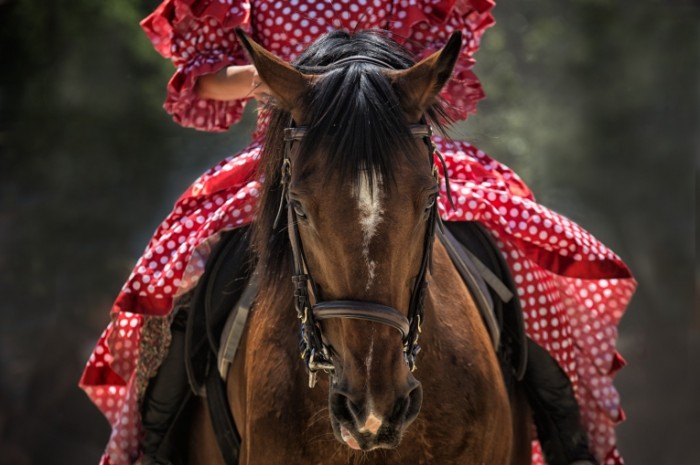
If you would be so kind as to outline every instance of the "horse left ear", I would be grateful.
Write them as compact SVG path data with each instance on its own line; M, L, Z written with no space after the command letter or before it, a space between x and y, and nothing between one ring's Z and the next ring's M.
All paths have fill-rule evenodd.
M457 31L452 34L443 48L427 57L409 69L397 71L391 71L387 73L399 95L403 109L410 123L417 123L426 111L434 102L436 97L449 79L460 52L462 39L461 31Z
M236 28L236 33L241 43L245 47L260 78L269 88L281 108L286 111L290 112L297 123L302 124L303 96L308 92L313 82L314 76L303 74L284 61L269 52L247 36L243 30Z

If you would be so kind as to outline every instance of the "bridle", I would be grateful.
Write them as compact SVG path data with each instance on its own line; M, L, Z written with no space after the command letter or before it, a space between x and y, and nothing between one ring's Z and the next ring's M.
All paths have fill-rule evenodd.
M323 339L318 321L334 318L343 318L363 320L387 325L399 331L403 342L405 359L412 371L416 369L416 357L420 349L418 342L424 311L424 300L427 283L427 275L431 260L432 247L438 216L437 201L429 208L422 256L419 270L412 290L407 317L394 308L374 302L350 300L319 300L319 290L309 271L298 227L298 217L289 199L289 184L291 180L292 164L290 156L292 142L302 140L307 132L305 127L289 127L284 130L285 151L280 182L282 186L283 196L276 223L280 220L286 202L288 230L293 258L293 276L295 307L301 326L300 352L309 372L309 387L315 387L317 371L333 372L334 366L330 351ZM426 143L431 171L438 183L438 174L434 159L435 148L431 140L432 132L430 126L423 124L409 126L412 136L421 139Z
M303 140L308 129L304 127L293 127L293 120L289 127L284 130L284 156L281 168L282 197L275 222L275 228L280 221L286 202L287 210L287 224L293 258L293 276L295 309L301 325L300 352L309 372L309 387L314 387L317 379L317 371L321 370L333 374L334 366L331 351L322 336L319 322L326 319L341 318L363 320L386 325L396 329L401 334L405 359L412 372L416 369L416 357L420 350L418 340L423 320L425 292L427 287L427 274L431 263L432 249L435 233L435 228L439 221L437 201L428 209L426 231L419 271L412 289L407 317L394 308L374 302L354 300L319 300L320 293L308 267L298 228L298 219L295 209L289 199L289 184L291 180L292 164L290 156L292 142ZM432 142L432 128L426 124L409 125L412 136L423 140L427 146L429 166L437 184L439 182L438 171L434 161L435 153L442 159ZM376 64L384 64L377 60L364 57L351 57L340 61L344 63L360 61Z

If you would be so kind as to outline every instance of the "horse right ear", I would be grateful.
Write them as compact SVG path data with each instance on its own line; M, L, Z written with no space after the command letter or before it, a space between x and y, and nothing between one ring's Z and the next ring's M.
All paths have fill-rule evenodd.
M236 27L236 34L247 51L252 63L255 67L260 78L268 87L277 101L280 108L291 113L295 121L299 124L303 124L303 96L307 94L313 82L314 76L304 74L271 53L251 39L242 29Z

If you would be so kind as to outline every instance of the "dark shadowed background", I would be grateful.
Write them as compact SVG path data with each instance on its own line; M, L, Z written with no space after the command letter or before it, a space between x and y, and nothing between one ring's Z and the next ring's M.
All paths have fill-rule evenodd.
M155 0L0 0L0 465L96 464L108 437L108 424L75 385L92 347L107 322L110 305L150 235L183 189L201 172L246 144L253 124L252 110L244 122L225 134L199 133L177 127L160 108L172 66L155 53L136 23L159 3ZM625 258L638 279L640 287L620 327L619 349L630 364L616 378L628 419L619 429L620 449L630 465L700 465L700 308L694 289L696 272L695 255L700 92L700 8L691 0L522 0L502 1L495 11L498 25L486 33L476 68L488 95L477 115L455 129L454 136L467 139L516 170L531 185L540 201L582 224Z

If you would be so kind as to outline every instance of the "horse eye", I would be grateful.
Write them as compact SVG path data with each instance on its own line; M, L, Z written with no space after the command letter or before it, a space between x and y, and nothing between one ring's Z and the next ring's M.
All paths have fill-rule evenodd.
M427 211L426 212L430 210L434 206L437 199L438 194L434 194L429 197L428 202L425 209Z
M295 201L292 201L292 207L294 211L298 218L302 219L306 219L306 215L299 202Z

